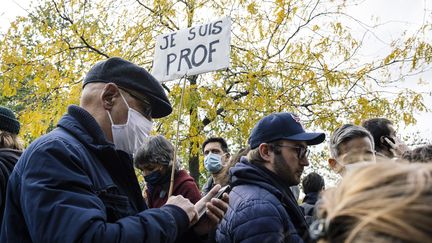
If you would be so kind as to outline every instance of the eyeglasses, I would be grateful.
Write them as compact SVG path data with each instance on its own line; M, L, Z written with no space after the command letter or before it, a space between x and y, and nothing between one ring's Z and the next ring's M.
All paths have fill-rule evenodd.
M283 145L275 145L278 147L286 147L295 149L297 151L297 155L298 159L302 159L309 156L310 152L310 151L307 147L299 146Z
M152 116L152 108L150 104L147 105L146 103L146 107L145 107L141 109L143 116L150 120L151 120Z
M142 95L139 97L131 91L127 89L124 89L125 93L126 92L132 97L140 102L140 111L143 116L150 120L151 120L152 116L152 107L147 97L143 97Z

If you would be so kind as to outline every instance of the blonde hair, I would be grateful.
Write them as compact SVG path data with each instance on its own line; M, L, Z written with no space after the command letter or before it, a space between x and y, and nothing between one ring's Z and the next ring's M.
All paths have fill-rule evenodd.
M432 238L432 232L430 228L432 224L432 164L404 164L390 162L386 163L379 163L354 171L344 178L338 187L325 192L317 214L323 224L323 236L321 242L429 242Z
M1 130L0 131L0 148L7 148L19 150L23 150L23 144L21 140L19 139L17 135L12 133Z

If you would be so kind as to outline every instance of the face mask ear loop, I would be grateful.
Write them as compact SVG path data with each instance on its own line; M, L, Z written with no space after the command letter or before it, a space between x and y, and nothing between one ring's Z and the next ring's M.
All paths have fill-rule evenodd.
M124 97L121 92L120 93L119 91L120 95L128 108L128 116L129 114L129 110L130 108L125 98ZM106 109L109 118L112 125L115 125L113 121L109 111L107 110ZM129 121L129 118L128 119Z
M129 123L130 109L131 111L131 109L126 100L120 91L119 90L120 95L125 103L128 109L127 116L128 118L126 124ZM112 124L114 124L113 122Z
M112 125L114 124L111 116L109 111L107 110L106 110L109 118Z
M130 108L126 100L120 91L120 95L128 108L129 110Z

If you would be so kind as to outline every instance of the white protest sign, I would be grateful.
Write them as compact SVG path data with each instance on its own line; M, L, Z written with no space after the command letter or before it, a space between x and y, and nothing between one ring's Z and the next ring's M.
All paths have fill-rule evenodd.
M219 20L209 23L184 29L174 32L157 36L156 41L155 52L152 75L161 82L180 78L186 74L190 76L229 67L231 27L231 22L229 16Z

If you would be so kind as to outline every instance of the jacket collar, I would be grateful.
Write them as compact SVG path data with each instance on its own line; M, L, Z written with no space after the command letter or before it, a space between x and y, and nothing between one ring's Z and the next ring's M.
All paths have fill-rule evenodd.
M288 185L279 179L278 176L271 171L262 166L259 166L249 163L246 157L242 157L239 163L234 167L230 169L231 181L231 185L232 187L243 184L252 184L257 185L267 190L278 198L284 206L298 232L304 239L309 240L309 235L307 229L308 227L303 214L298 205L297 202Z
M308 204L315 205L316 201L318 200L319 192L310 192L306 194L303 200L303 202Z
M114 148L114 144L110 143L106 138L104 133L99 125L91 114L84 109L80 107L75 105L68 106L68 114L62 117L57 126L62 128L66 130L75 137L88 147L92 147L94 149L101 149L101 147Z
M135 174L131 155L119 150L115 150L114 144L109 142L106 138L101 128L92 115L82 108L75 105L68 106L68 113L62 117L57 126L65 130L81 142L102 164L107 170L115 184L121 188L126 192L128 196L132 201L136 209L143 210L145 206L141 194L141 189Z

